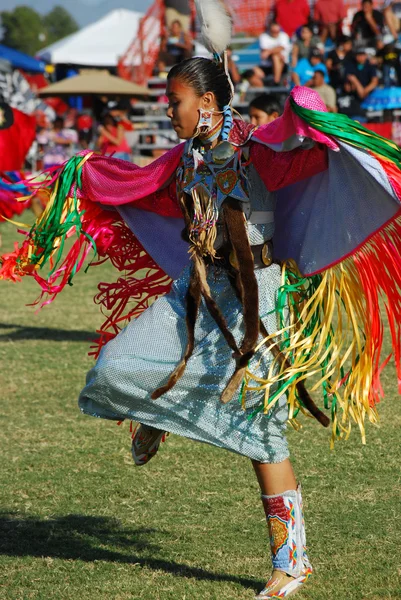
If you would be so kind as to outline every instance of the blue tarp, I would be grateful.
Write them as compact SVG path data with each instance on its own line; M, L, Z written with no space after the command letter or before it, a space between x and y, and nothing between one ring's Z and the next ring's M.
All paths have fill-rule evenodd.
M388 110L401 108L401 87L389 87L387 88L376 88L368 95L361 105L363 109L372 110Z
M6 59L11 63L14 68L19 68L27 71L34 72L38 72L43 73L45 70L45 63L14 49L8 47L0 43L0 58Z
M260 52L259 41L257 40L241 50L233 50L234 59L238 68L242 71L260 64Z

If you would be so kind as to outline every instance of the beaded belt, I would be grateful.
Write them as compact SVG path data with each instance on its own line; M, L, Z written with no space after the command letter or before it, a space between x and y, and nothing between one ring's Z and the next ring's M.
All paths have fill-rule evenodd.
M273 262L273 244L271 239L262 244L250 246L254 259L254 269L260 269L270 266ZM209 257L204 257L204 261L206 264L227 269L236 269L236 262L233 253L224 252L224 248L220 248L217 252L216 256L213 260Z

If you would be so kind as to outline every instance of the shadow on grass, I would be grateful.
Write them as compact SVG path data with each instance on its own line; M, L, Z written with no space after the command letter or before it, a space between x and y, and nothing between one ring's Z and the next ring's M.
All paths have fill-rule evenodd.
M83 341L88 342L94 340L97 336L96 331L69 330L49 328L45 327L33 327L23 326L16 324L4 323L0 323L0 341L17 341L30 339L34 339L38 340L43 339L51 341L64 341L79 342ZM8 334L7 330L14 330Z
M11 513L0 513L0 555L14 556L49 557L70 560L80 560L90 562L97 560L139 565L149 569L160 570L180 577L214 581L231 582L239 584L246 588L254 589L263 587L264 582L226 574L214 573L201 568L191 567L177 562L149 556L161 552L161 547L150 540L153 534L161 534L154 528L122 528L118 520L107 517L96 517L73 514L46 520L34 516L21 518ZM120 551L115 550L111 547L119 547ZM145 552L147 556L140 554Z

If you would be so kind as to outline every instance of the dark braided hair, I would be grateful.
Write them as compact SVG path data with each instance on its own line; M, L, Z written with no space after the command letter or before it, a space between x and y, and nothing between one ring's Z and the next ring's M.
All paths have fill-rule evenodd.
M219 110L221 110L231 102L231 87L223 66L207 58L198 57L187 59L176 65L168 72L168 80L177 79L193 88L196 95L200 97L208 92L212 92L215 96Z

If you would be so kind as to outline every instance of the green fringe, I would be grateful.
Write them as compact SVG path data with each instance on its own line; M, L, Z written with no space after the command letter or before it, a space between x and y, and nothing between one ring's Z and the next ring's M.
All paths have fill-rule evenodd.
M30 259L32 264L40 264L42 268L49 260L57 247L57 251L53 259L54 263L49 275L50 276L54 273L63 257L64 249L68 232L75 227L76 236L85 235L92 244L96 253L96 247L93 239L82 230L81 218L85 211L78 211L77 189L81 189L82 179L82 167L78 167L83 160L83 156L73 156L65 165L58 176L58 187L56 195L53 199L48 214L39 218L32 227L29 234L34 249ZM64 218L62 216L65 209L65 202L68 197L73 197L73 202ZM76 264L71 272L71 277L75 274Z
M401 150L394 142L383 137L367 129L357 122L352 120L347 115L311 110L300 106L290 97L291 107L295 114L312 127L321 132L357 147L369 150L388 159L395 164L401 169Z
M291 331L286 331L288 314L289 305L294 312L296 320L301 321L301 309L304 305L314 294L320 285L323 277L320 274L307 277L292 269L287 266L285 282L278 290L275 311L279 322L278 329L284 331L279 347L282 352L286 353L291 344ZM326 380L322 386L323 404L325 408L331 410L333 421L337 410L337 399L335 394L331 393L329 398L330 380ZM311 335L317 326L319 330L322 317L321 311L318 308L306 328L306 336ZM281 383L271 395L268 400L271 402L282 395L287 384L297 380L300 375L294 374L290 380L287 379ZM260 404L253 409L247 416L248 419L253 419L256 415L264 410L264 402L262 399ZM330 352L322 363L322 375L324 375L326 367L330 360ZM240 390L239 401L242 403L244 391L244 383ZM328 336L325 347L330 348L331 336ZM301 398L297 397L299 405L303 406ZM293 412L295 418L299 411L299 409ZM308 360L310 353L304 358ZM268 316L262 314L262 318Z

